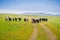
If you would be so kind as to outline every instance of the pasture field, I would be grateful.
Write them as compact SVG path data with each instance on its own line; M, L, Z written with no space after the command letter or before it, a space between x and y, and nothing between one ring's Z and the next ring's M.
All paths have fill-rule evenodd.
M12 22L14 21L5 21L5 17L7 16L14 17L19 17L16 15L0 15L0 40L28 40L28 39L30 36L33 30L33 27L31 23L25 23L22 19L22 21L15 22L17 21ZM23 18L23 17L22 16L22 18Z
M48 18L48 21L46 22L40 22L45 25L47 25L45 26L49 29L56 35L57 39L58 40L60 40L60 16L38 16L28 15L24 15L10 14L0 14L0 40L28 40L32 34L32 33L34 29L33 24L32 24L30 19L33 18L44 18L42 17L47 18ZM40 23L35 23L36 26L38 30L38 34L37 35L36 40L50 40L49 36L47 36L47 34L43 28L41 27ZM5 21L5 17L7 17L8 16L14 18L15 17L19 17L19 16L23 19L20 21ZM25 18L29 18L30 22L24 22L23 18L24 19Z
M60 40L60 16L52 16L47 18L49 18L49 20L46 24L46 22L44 23L43 21L43 25L44 24L56 35L57 39L58 40Z

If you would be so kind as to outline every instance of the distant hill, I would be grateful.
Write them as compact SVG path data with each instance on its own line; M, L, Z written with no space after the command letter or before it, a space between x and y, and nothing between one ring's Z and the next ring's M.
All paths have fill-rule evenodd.
M59 14L53 14L41 13L20 13L23 15L34 15L45 16L60 16ZM0 13L1 14L17 14L15 13ZM18 14L19 14L19 13L18 12Z
M35 15L46 16L60 16L60 15L51 14L41 13L22 13L25 15Z

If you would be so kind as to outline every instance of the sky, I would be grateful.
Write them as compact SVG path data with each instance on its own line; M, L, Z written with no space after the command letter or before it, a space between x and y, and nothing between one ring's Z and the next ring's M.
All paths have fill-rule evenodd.
M28 12L33 13L45 13L52 14L56 14L60 15L60 0L0 0L0 13L3 13L1 12L6 13L4 12L9 13L27 13L25 12L30 13Z

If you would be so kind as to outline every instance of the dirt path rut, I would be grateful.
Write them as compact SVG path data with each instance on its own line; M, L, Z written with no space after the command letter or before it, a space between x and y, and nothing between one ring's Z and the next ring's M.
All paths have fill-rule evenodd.
M57 40L56 37L52 31L48 29L45 25L41 23L42 24L40 24L43 29L44 27L44 29L49 37L50 39L51 40Z
M28 40L36 40L37 35L38 31L36 26L37 25L33 24L34 30L31 36Z

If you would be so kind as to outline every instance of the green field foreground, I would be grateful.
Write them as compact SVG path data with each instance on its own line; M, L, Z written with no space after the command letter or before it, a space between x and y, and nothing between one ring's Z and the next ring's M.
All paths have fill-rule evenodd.
M5 17L9 15L0 15L1 19L0 17L0 40L28 40L28 39L30 36L33 30L33 27L31 23L25 23L22 19L22 21L15 22L17 21L12 22L14 21L5 21ZM12 15L13 16L10 15L8 16L15 17L15 14L14 16ZM17 17L17 16L16 15L16 17Z
M57 40L60 40L60 16L52 16L47 18L49 18L49 20L46 24L46 22L42 23L45 24L53 33L57 36Z
M43 17L48 18L48 21L46 22L41 22L44 24L57 36L57 40L60 40L60 18L59 20L60 16L32 16L28 15L30 16L25 15L21 15L9 14L0 14L0 40L28 40L32 33L34 28L33 27L32 23L30 22L25 22L24 23L23 18L27 17L30 18L42 18ZM50 39L47 35L45 31L40 25L40 23L38 24L34 24L37 26L38 30L38 34L36 40L50 40ZM7 17L8 16L13 17L18 17L19 16L23 19L20 21L16 21L18 22L12 21L5 21L5 17Z

